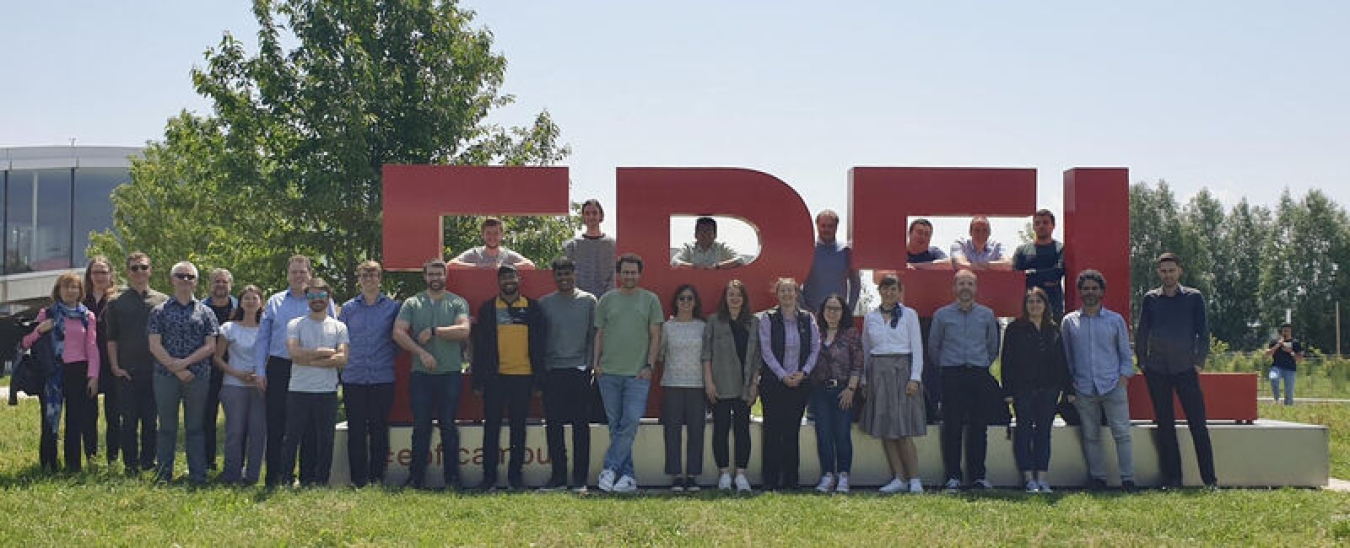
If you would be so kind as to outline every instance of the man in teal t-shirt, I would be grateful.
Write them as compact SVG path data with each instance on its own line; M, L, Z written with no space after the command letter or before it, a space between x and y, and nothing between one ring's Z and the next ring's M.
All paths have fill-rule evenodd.
M660 345L661 329L664 314L658 297L652 292L638 287L643 267L642 259L634 254L623 254L615 264L620 287L606 293L600 300L595 311L595 356L593 361L609 425L610 439L598 485L601 491L627 493L636 491L632 449L639 421L645 411L654 362Z
M430 451L430 435L433 415L438 418L441 438L444 467L443 478L447 488L458 487L458 463L459 445L455 419L460 395L463 342L468 340L470 333L468 305L463 298L446 290L447 271L445 262L438 258L424 264L425 291L405 300L395 321L393 337L395 342L413 356L409 388L410 404L413 415L413 425L409 484L416 488L425 487L425 473Z

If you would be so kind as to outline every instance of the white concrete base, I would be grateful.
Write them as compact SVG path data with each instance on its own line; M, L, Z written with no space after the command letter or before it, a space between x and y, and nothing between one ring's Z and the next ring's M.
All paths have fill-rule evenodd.
M1229 487L1325 487L1329 479L1329 428L1322 426L1261 419L1252 425L1209 424L1215 456L1216 470L1221 485ZM1053 434L1049 482L1054 486L1073 487L1086 483L1087 475L1078 428L1065 426L1058 422ZM664 441L661 426L653 419L644 419L634 445L637 480L643 487L665 487L671 479L664 474ZM878 486L888 482L891 476L879 441L854 428L852 484L859 487ZM987 478L997 486L1020 487L1022 481L1014 460L1011 441L1002 426L988 428ZM1161 479L1151 423L1134 423L1132 435L1136 482L1141 486L1157 485ZM525 480L528 486L542 486L552 473L543 424L534 423L527 426ZM482 479L481 456L482 424L460 425L460 480L466 485L475 485ZM916 439L922 481L932 487L944 479L938 428L930 426L928 435ZM391 428L391 450L385 484L402 485L407 478L411 427ZM808 421L800 430L801 458L800 477L804 486L814 485L820 474L814 429ZM345 422L337 426L330 484L348 485L350 476L346 449L347 431ZM1200 485L1193 447L1186 425L1177 424L1185 485ZM608 445L607 426L591 425L590 483L594 486ZM711 445L712 424L705 428L705 454L700 484L715 485L717 476ZM761 423L757 420L751 424L752 452L747 476L757 485L762 448L759 443ZM432 456L426 479L429 486L440 486L441 478L439 435L433 427ZM1116 483L1115 446L1107 429L1102 429L1111 482ZM504 447L498 476L505 486L507 455ZM508 432L503 427L502 444L508 443ZM567 440L570 453L570 431Z

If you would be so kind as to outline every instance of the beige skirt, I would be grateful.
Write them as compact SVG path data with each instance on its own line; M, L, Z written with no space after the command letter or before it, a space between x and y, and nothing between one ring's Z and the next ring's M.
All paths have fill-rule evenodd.
M866 380L865 397L860 420L861 429L876 438L889 439L926 435L926 414L922 390L912 396L905 395L911 372L912 355L887 355L882 356L871 356L869 369L865 372Z

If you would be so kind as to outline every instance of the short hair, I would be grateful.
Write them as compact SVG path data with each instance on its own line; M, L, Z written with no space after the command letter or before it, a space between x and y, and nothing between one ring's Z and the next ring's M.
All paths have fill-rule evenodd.
M1181 267L1182 265L1180 258L1175 253L1169 252L1165 252L1158 257L1155 264L1160 265L1165 262L1173 262L1176 266Z
M189 261L181 261L174 264L170 269L170 273L183 267L190 268L194 275L198 275L199 273L198 269L195 264Z
M242 302L245 296L249 293L254 293L258 296L263 305L256 311L254 321L260 321L266 304L266 297L258 286L250 284L245 286L238 294L240 305L235 307L229 316L228 321L242 321L244 312L242 306Z
M824 209L817 214L815 218L818 222L822 217L834 219L837 223L839 220L839 216L836 212L831 209Z
M775 293L782 285L787 284L800 293L801 289L800 284L793 277L778 277L773 284L773 289Z
M903 285L897 274L885 274L877 285L878 289L891 286L893 285L900 289L903 289Z
M752 315L751 311L750 296L744 283L738 279L732 279L724 287L719 305L718 314L721 319L727 321L733 321L743 323L748 323ZM731 317L727 298L728 292L733 289L739 291L743 301L741 308L737 317L733 318Z
M554 271L575 271L575 262L570 257L562 256L553 260L551 266Z
M503 263L498 267L497 272L497 277L500 278L507 275L519 275L517 268L513 265L508 263Z
M311 275L314 273L312 260L308 256L301 254L296 254L289 257L286 264L288 271L291 264L300 263L304 265Z
M313 289L317 290L330 291L329 285L323 278L317 277L313 277L307 282L305 287L306 291Z
M1287 322L1285 323L1284 323L1279 326L1279 330L1281 331L1287 328L1292 330L1293 328L1292 324Z
M231 283L233 283L233 278L232 273L228 270L224 268L214 268L210 273L210 279L214 280L218 275L223 274L228 278Z
M480 226L480 230L484 230L491 227L495 226L499 227L503 226L503 222L500 218L489 216L482 221Z
M88 259L84 273L84 292L86 296L93 294L94 289L91 275L91 271L94 265L101 263L107 266L109 273L110 284L106 291L110 293L115 290L117 283L117 278L115 273L108 258L102 255L96 255Z
M52 288L51 297L54 304L62 301L61 296L61 288L65 285L73 285L79 289L80 294L75 302L83 302L85 295L85 287L82 278L79 273L71 272L66 272L57 277ZM61 320L58 318L51 318L54 322Z
M983 215L975 215L971 220L968 228L973 228L977 222L983 221L986 224L990 224L988 217Z
M1048 217L1052 223L1052 224L1057 222L1054 214L1048 209L1043 208L1038 210L1034 213L1033 217Z
M440 258L433 258L428 260L423 264L422 269L424 273L430 268L437 268L443 271L447 271L447 266L445 261Z
M383 268L379 262L372 260L366 260L357 265L356 272L359 274L365 272L371 272L382 273Z
M687 290L693 294L694 299L693 318L702 319L702 307L701 298L695 286L686 283L679 286L673 294L671 298L670 306L673 313L678 312L679 295Z
M848 306L847 302L839 293L831 293L822 300L817 315L817 322L823 334L828 325L825 319L825 308L831 300L837 300L841 306L842 312L838 328L841 332L854 326L854 321L852 308Z
M1107 287L1106 282L1102 273L1094 269L1087 269L1080 272L1077 277L1075 286L1080 289L1081 289L1086 281L1093 281L1097 283L1104 292Z
M137 251L132 253L127 257L126 261L126 265L128 269L137 261L144 259L148 262L150 261L150 257L144 252Z
M715 231L717 228L717 223L715 219L711 217L707 216L697 218L695 225L696 231L699 227L706 226L711 226Z
M967 277L975 279L978 283L978 276L972 271L968 269L960 269L955 272L953 279L955 281L963 277Z
M602 217L604 216L604 209L598 199L592 198L583 202L580 209L583 213L586 206L594 206L598 210Z
M616 273L621 271L623 263L631 263L637 266L639 273L643 271L644 266L642 258L638 255L633 253L623 253L616 261Z
M912 221L909 225L908 232L912 232L916 226L922 225L927 227L931 232L933 229L933 225L928 219L924 218L919 218Z

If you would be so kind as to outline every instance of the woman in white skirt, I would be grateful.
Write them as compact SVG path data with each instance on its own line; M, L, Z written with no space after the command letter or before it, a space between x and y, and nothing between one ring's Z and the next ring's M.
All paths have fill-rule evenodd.
M881 440L894 479L879 490L887 494L902 492L920 493L924 490L918 476L916 447L911 437L926 435L926 417L921 385L923 346L917 312L901 304L904 289L896 275L886 275L878 285L881 306L865 315L862 338L865 367L864 401L861 416L861 429Z

